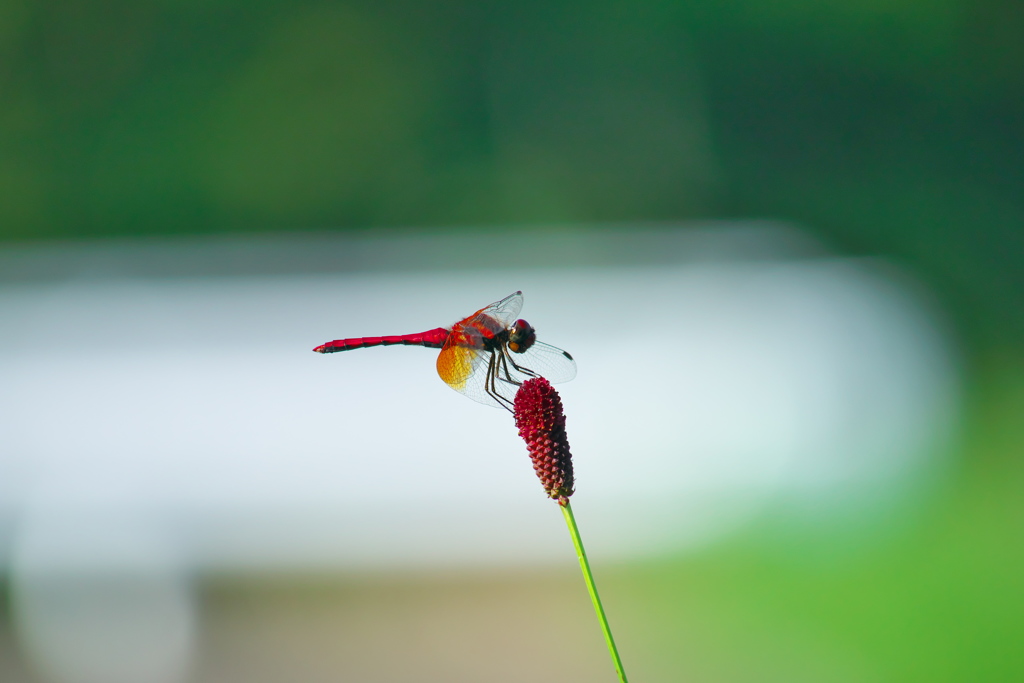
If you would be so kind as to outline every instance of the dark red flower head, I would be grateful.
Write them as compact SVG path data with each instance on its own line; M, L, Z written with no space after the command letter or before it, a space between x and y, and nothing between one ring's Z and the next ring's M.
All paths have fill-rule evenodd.
M514 415L520 436L525 440L535 470L548 496L564 505L574 491L574 481L570 450L565 431L565 418L559 395L545 378L539 377L525 381L516 394L514 405Z

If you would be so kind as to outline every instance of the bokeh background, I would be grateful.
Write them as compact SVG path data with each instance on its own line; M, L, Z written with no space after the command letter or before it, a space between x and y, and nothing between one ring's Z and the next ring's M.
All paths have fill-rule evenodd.
M580 518L625 662L636 681L1003 681L1024 679L1024 419L1024 8L1006 0L450 3L290 2L0 2L0 325L4 347L0 463L5 594L0 615L0 678L5 681L614 680L572 556L551 552L513 563L497 547L529 548L514 525L400 536L414 522L458 525L457 494L418 460L414 472L430 489L393 521L331 547L331 527L384 516L363 485L338 487L356 506L323 512L316 502L331 497L331 469L316 486L270 501L267 492L310 462L366 463L345 445L371 443L375 460L401 462L403 424L412 425L423 453L446 452L461 429L512 430L502 417L453 395L431 376L432 354L396 348L365 357L304 358L302 367L272 364L335 336L411 332L447 323L522 286L528 318L580 359L579 393L565 385L571 440L583 464L588 425L698 464L717 436L743 434L785 451L748 417L763 408L750 391L789 386L786 374L726 384L738 392L701 399L731 367L734 339L767 335L777 344L767 360L832 349L832 361L798 366L809 373L851 366L865 381L825 384L851 411L890 396L891 431L914 452L896 474L856 480L856 502L831 515L775 498L698 542L666 532L640 548L616 543L664 514L658 471L606 482L589 510L581 483ZM232 400L258 416L278 405L244 403L283 387L272 374L300 376L321 407L322 440L309 447L297 408L270 437L233 418ZM368 402L343 382L352 367L386 367L406 360L373 404L388 422L369 439L336 416ZM667 436L704 404L747 406L737 421L692 443ZM141 501L155 501L183 554L122 522ZM818 442L813 419L789 436L796 445L841 444L882 424L851 412L843 429ZM142 487L127 454L162 463ZM520 447L510 432L486 456L512 460ZM699 374L684 358L714 348L722 354ZM370 552L384 531L414 550ZM867 331L866 347L812 332ZM555 511L536 524L568 545ZM309 461L285 452L290 442L318 453ZM842 499L843 478L818 498ZM469 464L454 457L444 463L453 476ZM105 561L91 564L93 544L108 550ZM88 534L72 525L89 509ZM474 562L473 544L494 561Z

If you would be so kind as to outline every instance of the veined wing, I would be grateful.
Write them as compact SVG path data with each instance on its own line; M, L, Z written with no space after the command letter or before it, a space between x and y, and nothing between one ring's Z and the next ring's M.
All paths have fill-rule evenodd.
M482 404L511 410L519 386L528 379L542 375L553 383L569 381L576 376L576 363L569 354L550 345L536 342L527 352L520 354L495 351L454 343L445 346L438 357L437 365L439 375L452 389ZM488 368L493 361L494 367Z
M577 370L575 361L570 354L556 347L540 342L535 342L523 353L509 353L510 359L519 366L545 378L552 383L566 382L575 378ZM527 378L534 375L525 374Z
M456 391L478 402L495 407L508 408L486 391L486 386L491 352L479 347L459 343L450 339L437 357L437 371L442 380ZM510 401L514 397L517 387L511 387Z
M517 291L499 301L493 303L484 308L479 310L472 315L463 320L461 324L470 324L481 316L488 316L498 321L504 329L509 327L518 317L523 305L523 297L521 291Z

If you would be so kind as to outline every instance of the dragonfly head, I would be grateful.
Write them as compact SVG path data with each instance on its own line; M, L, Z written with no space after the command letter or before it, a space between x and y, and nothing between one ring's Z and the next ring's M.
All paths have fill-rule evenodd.
M531 347L536 339L535 329L529 323L522 319L518 319L510 329L508 344L508 348L512 351L518 353L523 353Z

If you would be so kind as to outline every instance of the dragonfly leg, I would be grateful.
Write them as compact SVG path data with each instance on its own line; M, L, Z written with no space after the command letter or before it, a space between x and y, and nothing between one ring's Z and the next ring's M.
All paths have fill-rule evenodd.
M494 399L503 407L513 412L513 402L504 396L498 391L497 382L498 380L511 382L517 385L520 384L513 381L510 376L507 369L504 365L503 358L498 358L496 353L492 353L489 359L486 377L484 384L485 392ZM503 368L508 379L499 377L499 363Z
M498 360L502 376L497 377L503 382L517 387L521 386L522 382L512 376L509 366L510 364L517 371L530 377L535 377L539 375L524 367L517 365L508 355L503 349Z
M503 364L506 362L512 366L517 371L532 378L541 376L539 374L524 366L519 365L503 350L502 356ZM507 377L509 373L506 365L505 371ZM508 381L513 381L510 376ZM522 384L519 382L513 382L517 384Z

